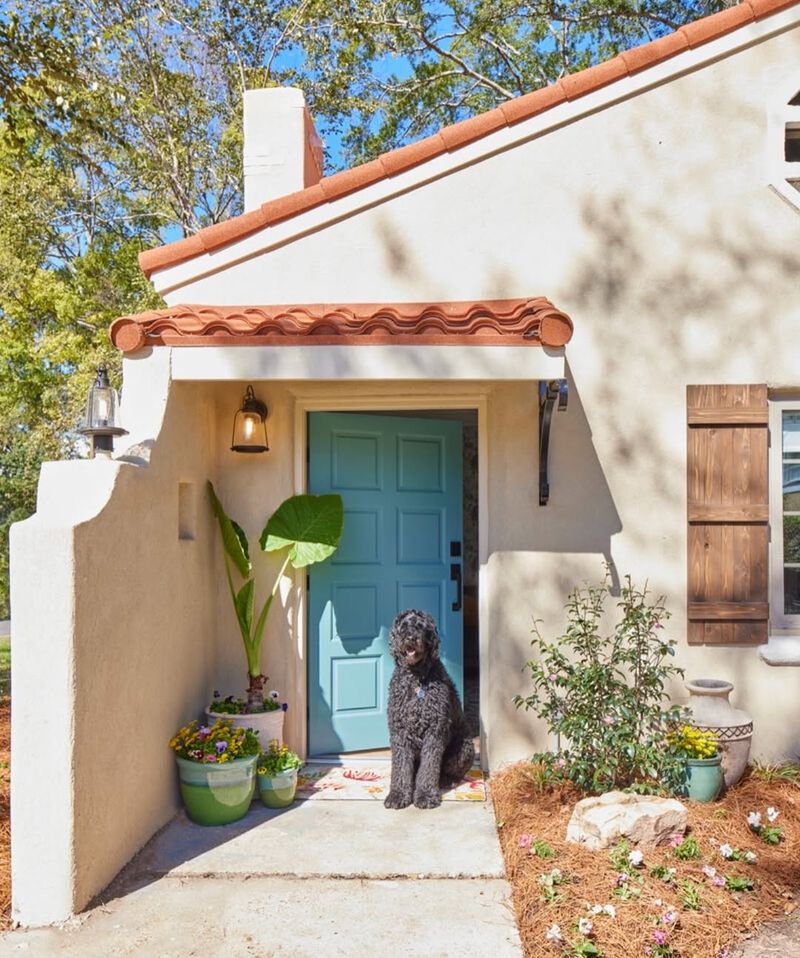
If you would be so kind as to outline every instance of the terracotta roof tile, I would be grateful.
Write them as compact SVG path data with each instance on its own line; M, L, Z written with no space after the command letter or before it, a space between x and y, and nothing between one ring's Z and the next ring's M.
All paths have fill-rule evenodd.
M749 5L745 3L724 10L716 14L683 26L677 31L686 37L690 47L695 48L711 40L724 35L755 19L753 11Z
M210 252L227 244L259 230L267 223L262 207L240 216L219 223L200 231L197 235L201 240L205 251Z
M526 120L566 101L566 93L560 81L554 84L502 103L499 108L510 125Z
M432 303L366 304L228 307L181 305L118 318L111 324L110 335L113 343L124 352L134 352L144 346L163 345L376 345L516 345L562 347L570 340L573 328L570 318L544 297L525 299Z
M679 31L646 44L623 52L619 55L626 65L628 72L632 75L666 60L689 49L688 39Z
M749 5L753 10L756 19L760 19L795 5L799 0L743 0L743 2Z
M442 136L438 133L411 144L396 149L383 155L375 162L381 164L382 168L389 177L394 176L431 158L442 154L446 148Z
M507 122L504 114L499 107L479 115L443 128L439 133L448 151L452 151L506 126Z
M364 188L381 179L393 176L448 151L453 151L506 125L516 124L557 106L567 100L575 100L628 75L632 75L727 34L742 26L798 4L800 0L743 0L739 4L683 27L674 33L621 53L618 57L562 79L555 84L508 101L488 112L445 128L433 136L390 152L369 163L323 179L316 185L266 203L258 210L202 230L193 236L140 254L140 265L146 275L230 243L259 229L262 225L276 223Z
M560 83L569 101L592 92L628 75L628 71L624 61L618 57L609 60L576 73L566 75L561 79Z
M385 174L382 166L378 159L351 169L334 174L319 181L319 186L326 197L330 200L352 193L384 178Z

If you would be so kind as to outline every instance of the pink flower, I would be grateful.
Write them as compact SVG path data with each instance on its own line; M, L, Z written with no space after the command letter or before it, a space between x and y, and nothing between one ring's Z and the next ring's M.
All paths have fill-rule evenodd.
M653 938L658 945L663 945L666 943L668 936L668 932L662 929L655 929L652 934Z
M604 724L608 726L613 725L615 720L612 716L608 715L604 716L602 720Z
M670 835L669 842L670 847L674 848L680 846L684 840L684 836L680 833L677 832Z
M548 675L548 680L553 683L555 683L556 682L558 677L555 673L552 673Z
M528 834L521 834L519 838L519 848L527 848L531 845L532 841L532 836Z
M718 887L725 887L725 880L722 876L716 875L712 880L713 884Z
M676 910L671 909L665 913L661 917L661 922L668 925L676 922L678 918L678 914Z

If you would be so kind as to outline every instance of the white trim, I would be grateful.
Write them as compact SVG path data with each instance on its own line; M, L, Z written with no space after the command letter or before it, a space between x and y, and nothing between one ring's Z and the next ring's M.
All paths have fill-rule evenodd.
M375 345L359 344L335 346L190 346L172 347L172 379L178 381L362 381L468 380L473 381L547 380L565 377L565 349L535 346L425 345Z
M800 410L800 398L769 401L770 458L769 469L770 554L769 571L770 628L769 643L783 652L786 638L796 632L800 641L800 615L788 615L784 613L783 550L783 484L782 455L782 413L787 410Z
M362 393L338 393L336 397L322 398L303 394L302 390L294 392L294 467L293 471L294 493L301 494L307 492L307 414L314 411L369 412L402 410L475 409L478 415L478 464L479 650L480 702L488 703L489 620L485 589L487 584L486 567L488 560L489 526L488 490L489 486L488 434L488 389L478 389L471 393L447 395L430 393L411 396L405 393L366 395ZM301 739L304 755L308 748L307 693L307 620L305 574L295 573L294 587L296 666L294 685L301 721ZM481 766L487 771L487 750L483 716L481 720Z
M418 166L276 224L263 229L210 253L205 253L152 273L150 281L170 306L181 302L180 287L321 230L337 222L524 143L702 68L764 40L785 32L800 24L800 9L795 6L739 28L694 50L687 50L664 62L646 68L633 76L624 77L594 92L566 102L511 127L505 127L457 150L434 157ZM226 300L225 305L237 305Z
M769 186L796 211L800 212L800 192L792 186L790 181L800 180L800 162L787 163L784 158L785 132L788 123L800 123L800 105L794 106L789 103L800 91L800 67L794 80L771 99L767 120L766 161L767 181Z
M759 656L765 663L775 666L800 666L800 634L788 632L783 633L770 631L767 644L759 647Z

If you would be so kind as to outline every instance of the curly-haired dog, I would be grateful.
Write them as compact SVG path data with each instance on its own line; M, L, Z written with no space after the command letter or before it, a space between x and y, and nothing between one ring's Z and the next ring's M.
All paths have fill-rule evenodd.
M391 752L391 785L384 807L399 809L413 804L419 808L432 808L441 805L441 790L461 781L474 760L474 748L455 686L439 658L439 635L433 618L425 612L413 609L399 613L390 631L389 647L396 664L389 688L388 717Z

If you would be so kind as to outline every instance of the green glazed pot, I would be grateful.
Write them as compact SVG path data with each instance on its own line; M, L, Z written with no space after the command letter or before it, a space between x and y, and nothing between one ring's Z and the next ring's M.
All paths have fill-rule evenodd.
M683 794L689 798L701 802L709 802L714 800L721 791L723 782L723 775L721 767L721 755L706 759L687 759L685 785Z
M271 808L283 808L289 806L294 800L297 786L298 768L293 768L278 773L273 776L259 774L257 778L259 791L263 804Z
M246 814L253 797L255 788L257 754L221 764L205 764L176 757L178 768L181 793L189 818L199 825L221 825L235 822Z

